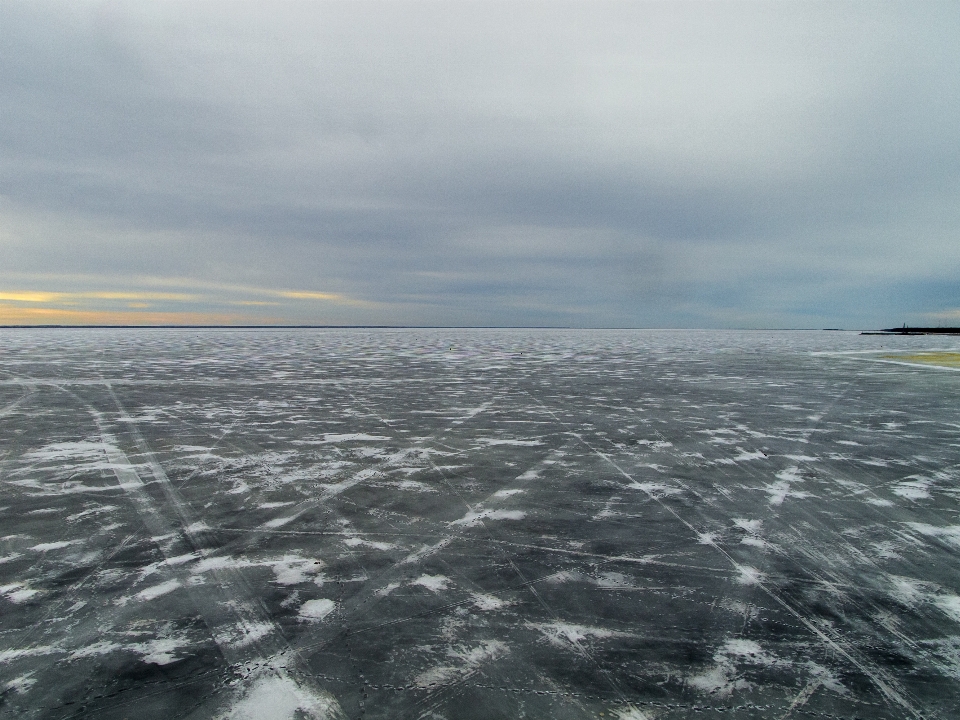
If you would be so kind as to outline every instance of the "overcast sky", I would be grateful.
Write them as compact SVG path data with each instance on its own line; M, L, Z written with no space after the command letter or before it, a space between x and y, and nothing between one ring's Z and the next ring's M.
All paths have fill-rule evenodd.
M918 2L501 2L41 2L0 2L0 322L280 322L334 324L518 325L673 327L881 327L903 323L960 323L960 3Z

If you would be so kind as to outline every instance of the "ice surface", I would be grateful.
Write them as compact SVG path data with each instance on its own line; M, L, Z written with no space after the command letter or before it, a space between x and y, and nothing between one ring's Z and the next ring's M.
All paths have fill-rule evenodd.
M293 330L60 330L0 330L0 718L210 719L383 718L950 718L960 716L960 374L909 359L927 351L948 352L945 338L861 336L838 332Z

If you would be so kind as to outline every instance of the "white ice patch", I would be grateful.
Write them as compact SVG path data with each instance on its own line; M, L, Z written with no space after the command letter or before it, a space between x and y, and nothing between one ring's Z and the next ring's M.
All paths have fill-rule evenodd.
M762 528L762 520L751 520L743 518L735 518L733 522L735 526L740 528L746 532L755 535L759 534Z
M301 619L309 621L318 621L322 620L328 615L335 610L337 604L333 601L328 599L314 599L306 602L301 606L298 614Z
M225 557L210 557L202 559L192 568L192 572L196 574L219 571L225 569L229 569L246 567L256 564L248 560L242 560L223 556Z
M38 594L38 591L27 587L22 583L16 583L0 586L0 594L7 598L11 602L18 604L26 601Z
M504 498L519 494L526 492L526 491L522 489L506 489L500 490L494 493L494 497L500 498Z
M81 441L79 442L70 442L54 443L39 449L25 453L22 457L31 462L59 462L68 461L93 462L104 460L108 444L100 442L93 442ZM112 445L108 447L115 449Z
M467 526L471 526L479 524L482 520L521 520L526 517L526 513L522 511L510 510L485 510L477 512L469 512L464 517L448 524L454 526L458 525Z
M917 500L928 499L931 497L929 489L935 482L927 478L917 478L902 481L893 486L891 490L896 495L912 500Z
M67 659L73 660L104 655L123 649L123 646L114 642L101 640L73 651Z
M960 547L960 525L954 525L942 527L934 526L922 523L909 522L905 524L917 532L930 537L938 537L954 545Z
M410 584L424 587L436 593L440 592L447 589L451 581L446 576L438 575L431 575L425 574L414 580Z
M350 537L343 540L344 544L350 547L356 547L363 546L382 551L390 550L396 548L395 544L376 541L371 541L356 537Z
M936 606L954 621L960 623L960 596L949 594L945 594L934 597L933 601Z
M739 576L736 579L737 582L744 585L755 585L761 582L765 575L757 569L750 566L738 565Z
M810 497L809 493L793 490L791 483L798 482L802 482L803 478L798 467L792 466L776 474L777 481L768 484L763 488L769 497L768 501L770 505L778 506L782 504L787 497L802 498Z
M325 434L322 443L326 444L333 443L333 444L346 442L365 441L379 441L390 440L391 438L386 436L370 435L362 433L332 434Z
M246 688L228 710L218 716L216 720L339 720L345 717L341 708L333 697L321 691L312 691L302 687L281 671L271 670L265 672Z
M660 483L650 482L633 482L625 486L631 489L635 489L640 490L654 498L658 499L682 493L682 489Z
M890 594L901 603L909 607L914 607L926 597L927 593L926 588L926 584L920 581L910 578L891 575L887 577L893 586L893 588Z
M31 547L30 549L39 552L45 552L62 549L81 542L81 540L72 540L70 541L60 541L45 543L41 543Z
M530 624L530 626L539 631L552 644L564 647L568 645L578 646L582 641L592 638L629 637L630 634L599 628L560 622L538 624Z
M770 496L768 501L770 505L781 505L790 493L790 483L783 481L778 481L765 486L765 492Z
M236 625L223 630L215 635L215 640L218 644L227 645L237 648L245 647L270 634L276 629L270 622L255 622L243 621Z
M630 706L626 708L615 708L612 712L617 714L617 720L649 720L649 716L644 713L638 708L634 706Z
M30 647L0 650L0 665L5 664L23 657L27 657L42 656L62 652L58 647L47 645Z
M272 567L275 575L275 581L281 585L293 585L310 582L315 574L323 567L322 563L295 555L285 555L281 560L262 563Z
M715 545L720 538L720 533L710 532L697 533L697 539L699 544L708 545Z
M422 482L407 479L399 482L391 483L386 483L389 485L397 488L401 490L417 492L436 492L436 490Z
M175 579L144 589L135 595L134 598L142 601L147 601L155 599L161 596L172 592L181 587L181 583Z
M605 589L619 589L632 588L636 587L634 578L624 574L615 572L603 572L596 578L595 583L598 587Z
M297 519L297 515L291 516L276 518L266 522L263 526L267 528L273 529L281 527Z
M674 446L672 442L661 440L652 440L640 439L635 442L636 445L648 446L652 449L657 450L663 450Z
M482 611L490 611L499 610L512 604L512 603L502 600L493 595L478 593L472 594L472 600L475 607Z
M870 498L865 498L864 501L868 504L879 507L890 507L894 505L891 501L881 498L877 498L874 497Z
M731 459L737 462L739 462L763 459L767 456L761 451L755 451L753 452L747 451L740 447L737 447L739 454Z
M736 690L750 689L751 684L739 676L736 666L743 663L765 666L785 664L764 651L759 644L751 640L739 638L728 639L714 654L714 665L700 673L687 678L687 683L697 689L719 697L728 697Z
M540 440L522 440L510 439L488 438L480 438L475 441L482 445L493 446L507 445L510 446L539 446L543 444Z
M4 687L7 691L13 691L19 694L26 692L31 686L35 684L36 679L32 677L33 673L31 672L17 677L7 682Z
M483 663L505 655L510 650L506 644L497 640L491 640L473 648L452 648L447 651L447 655L454 660L454 664L430 668L416 677L413 682L419 687L428 687L446 684L451 681L473 673Z
M400 587L400 584L396 582L392 582L385 586L376 590L374 594L379 597L385 597L392 593L395 590Z
M775 474L777 479L788 483L793 482L802 482L804 478L802 476L799 467L795 466L791 466Z
M323 562L293 554L287 554L278 559L264 559L258 560L242 558L220 557L211 557L205 558L196 563L190 571L194 574L252 567L269 567L273 570L276 583L282 585L293 585L313 581L314 577L323 567Z

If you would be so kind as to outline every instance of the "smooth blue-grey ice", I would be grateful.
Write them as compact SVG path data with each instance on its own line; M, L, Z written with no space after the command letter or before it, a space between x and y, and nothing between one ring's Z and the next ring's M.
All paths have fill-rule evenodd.
M5 329L0 341L0 718L206 719L381 718L957 718L960 712L960 372L895 362L885 354L951 345L947 338L881 337L834 332Z

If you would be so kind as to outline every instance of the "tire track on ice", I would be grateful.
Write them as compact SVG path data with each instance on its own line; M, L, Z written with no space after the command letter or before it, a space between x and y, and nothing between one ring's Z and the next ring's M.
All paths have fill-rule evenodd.
M208 572L214 583L192 584L191 562L176 562L162 544L158 544L179 591L184 590L199 613L225 661L231 666L255 667L251 681L240 691L231 710L221 717L246 717L269 704L272 697L280 705L274 708L292 719L298 711L318 720L339 720L346 717L333 695L316 685L299 655L288 643L239 570L228 563L211 563ZM184 539L198 560L205 555L208 528L196 519L149 448L136 423L125 410L110 385L106 384L107 390L150 473L166 499L166 507L158 506L147 490L148 486L107 426L104 414L91 405L86 404L99 429L105 453L120 486L127 495L147 529L156 537L178 536Z

